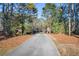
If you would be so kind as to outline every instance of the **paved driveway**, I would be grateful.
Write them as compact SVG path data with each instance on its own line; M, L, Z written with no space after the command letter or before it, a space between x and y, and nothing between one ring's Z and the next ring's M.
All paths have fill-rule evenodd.
M8 56L58 56L59 54L59 52L58 52L56 47L53 41L51 41L51 39L44 34L37 34L33 35L33 36L30 40L26 41L22 44L12 51L6 54Z

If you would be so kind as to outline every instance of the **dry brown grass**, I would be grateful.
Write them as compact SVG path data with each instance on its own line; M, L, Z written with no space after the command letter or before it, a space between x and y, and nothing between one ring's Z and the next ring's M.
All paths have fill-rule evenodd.
M49 34L49 38L50 36L53 40L53 36L55 39L54 40L61 55L64 56L79 56L79 35L70 36L63 34Z
M22 35L24 36L19 36L10 38L0 41L0 55L4 55L7 51L16 47L23 43L23 42L27 40L32 36L30 35Z
M79 56L79 48L74 46L73 44L71 45L67 45L61 44L63 45L59 45L58 48L59 51L62 56Z

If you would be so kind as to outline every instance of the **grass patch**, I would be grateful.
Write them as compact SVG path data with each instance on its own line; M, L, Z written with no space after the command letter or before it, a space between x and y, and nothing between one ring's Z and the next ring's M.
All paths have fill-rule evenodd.
M62 56L79 56L79 48L78 47L73 47L73 45L64 45L62 44L61 46L58 46L58 49L60 53ZM62 45L63 45L63 46Z

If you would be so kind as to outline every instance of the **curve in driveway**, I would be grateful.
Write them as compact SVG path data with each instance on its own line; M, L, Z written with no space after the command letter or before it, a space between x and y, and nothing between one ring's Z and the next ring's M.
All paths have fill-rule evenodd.
M58 56L59 54L55 46L54 42L51 42L51 39L43 34L34 34L36 35L32 35L34 36L29 40L25 42L12 51L6 54L8 56Z

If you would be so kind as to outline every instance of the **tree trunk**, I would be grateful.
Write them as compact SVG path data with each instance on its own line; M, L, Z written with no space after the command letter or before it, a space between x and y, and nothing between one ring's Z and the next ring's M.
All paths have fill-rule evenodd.
M71 22L70 11L70 3L68 6L68 10L69 22L69 37L71 34Z
M5 8L5 4L3 2L2 6L3 5L2 10L3 16L2 14L3 18L2 16L3 24L3 31L5 34L5 23L4 14Z
M73 27L75 32L75 13L74 8L74 4L72 4L72 8L73 14L74 26Z

